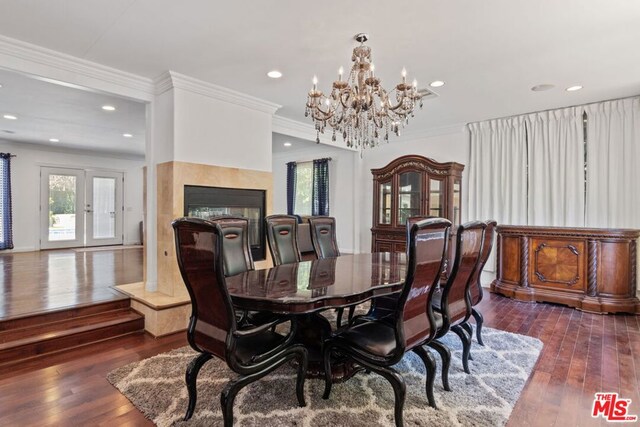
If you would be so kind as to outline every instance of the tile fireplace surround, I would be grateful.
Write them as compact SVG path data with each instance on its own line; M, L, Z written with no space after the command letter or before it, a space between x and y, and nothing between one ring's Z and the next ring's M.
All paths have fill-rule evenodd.
M173 219L184 216L184 185L266 190L266 215L270 215L272 211L273 178L270 172L173 161L157 165L157 254L158 288L156 292L147 292L143 282L119 286L117 288L132 297L132 308L145 315L145 329L156 337L186 329L190 312L190 304L188 294L177 265L173 231L171 224ZM255 262L257 268L264 268L271 265L271 260L267 250L267 260Z

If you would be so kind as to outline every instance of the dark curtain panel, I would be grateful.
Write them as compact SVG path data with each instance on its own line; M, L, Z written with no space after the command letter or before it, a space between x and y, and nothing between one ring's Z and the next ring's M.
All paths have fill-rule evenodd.
M329 215L329 163L330 159L326 158L324 159L317 159L313 161L313 176L312 199L312 216L325 216Z
M296 183L296 162L290 162L286 164L287 168L287 215L293 215L295 207Z
M11 157L10 153L0 153L0 249L13 249L12 216L11 185L11 170L10 165L11 161Z

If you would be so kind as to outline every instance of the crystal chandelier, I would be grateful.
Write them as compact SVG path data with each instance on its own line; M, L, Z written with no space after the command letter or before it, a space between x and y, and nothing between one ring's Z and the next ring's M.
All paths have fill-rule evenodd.
M402 69L402 80L389 93L382 87L380 79L375 76L375 71L371 56L371 48L363 44L368 40L367 34L361 33L354 37L361 44L353 49L352 60L353 64L347 79L343 81L343 71L342 66L338 73L338 80L333 82L331 93L327 96L317 88L317 77L313 77L313 88L309 91L305 111L305 117L310 115L315 125L318 144L320 133L324 133L327 124L333 129L332 141L336 141L336 134L341 134L348 147L363 148L377 146L382 138L388 143L390 131L400 136L400 131L412 116L416 103L422 108L422 98L424 94L417 90L416 80L411 84L407 84L406 69Z

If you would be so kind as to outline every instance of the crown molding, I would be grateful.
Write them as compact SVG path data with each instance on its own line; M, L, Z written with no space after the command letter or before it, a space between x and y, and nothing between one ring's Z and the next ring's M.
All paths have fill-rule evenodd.
M275 103L255 97L211 83L207 82L172 71L167 71L158 77L155 81L155 94L159 95L173 88L184 90L245 107L273 115L281 106Z
M315 142L317 142L317 132L312 124L298 121L277 115L274 114L272 124L272 132L294 137ZM320 134L320 143L330 146L352 151L359 151L355 149L347 147L341 140L334 142L328 134Z
M153 95L154 87L151 79L103 65L60 52L15 39L0 35L0 55L6 55L22 61L28 61L18 71L34 74L41 74L34 70L32 64L36 64L88 78L94 79L148 95ZM69 83L89 84L85 81L75 81Z

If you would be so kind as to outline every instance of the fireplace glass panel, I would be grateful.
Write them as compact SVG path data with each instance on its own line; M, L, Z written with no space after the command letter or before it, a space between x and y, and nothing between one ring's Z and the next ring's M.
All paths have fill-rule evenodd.
M265 259L265 242L264 230L265 194L264 190L234 189L214 187L185 186L185 216L209 219L213 217L226 215L243 217L249 219L249 241L253 259L256 261Z
M189 208L187 216L208 219L218 216L237 216L247 218L249 221L249 241L251 246L260 246L260 226L260 208L221 207L194 206Z

